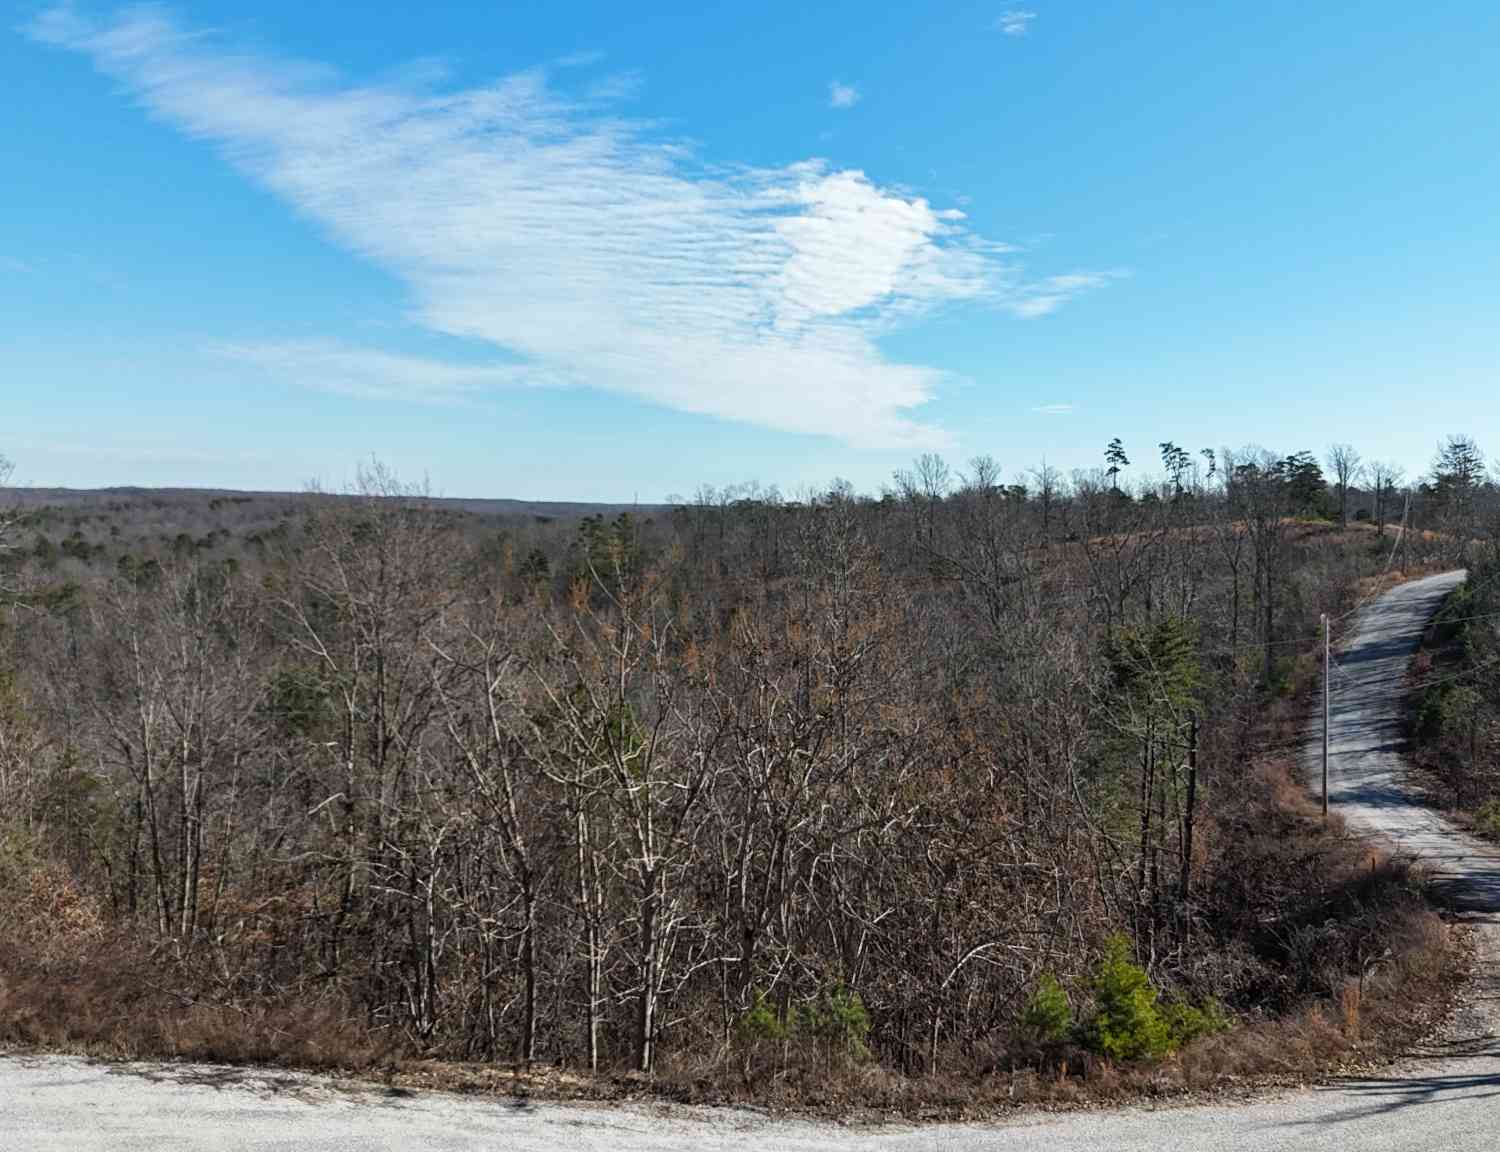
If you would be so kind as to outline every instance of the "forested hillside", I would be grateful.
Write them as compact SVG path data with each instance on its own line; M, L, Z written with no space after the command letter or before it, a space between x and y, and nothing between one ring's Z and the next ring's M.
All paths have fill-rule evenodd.
M353 1063L387 1054L758 1078L866 1065L906 1075L1048 1062L1075 1048L1121 1060L1157 1055L1242 1013L1270 1014L1334 995L1409 906L1341 870L1347 851L1298 804L1294 762L1304 698L1319 677L1320 613L1342 620L1379 580L1469 551L1491 491L1483 470L1405 490L1395 469L1363 469L1350 449L1330 454L1332 484L1310 453L1190 453L1163 443L1155 478L1136 481L1118 441L1098 472L1064 478L1044 468L1013 484L982 458L956 470L926 456L882 494L709 491L667 509L495 517L433 501L376 466L345 496L252 497L104 497L15 508L6 521L0 671L0 1036L26 1042Z
M1479 834L1500 840L1500 674L1500 556L1495 529L1500 520L1494 491L1484 480L1484 460L1472 444L1453 445L1437 467L1438 489L1458 520L1467 525L1463 555L1469 575L1435 619L1410 681L1412 733L1420 764L1428 771L1434 802L1452 809Z

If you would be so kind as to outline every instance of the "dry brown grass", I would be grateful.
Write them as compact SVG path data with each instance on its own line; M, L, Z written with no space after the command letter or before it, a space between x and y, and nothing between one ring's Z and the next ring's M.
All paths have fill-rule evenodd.
M389 1055L392 1046L363 1026L340 1004L287 997L233 998L216 991L211 969L165 950L151 950L126 928L110 926L108 914L95 898L81 891L65 870L39 856L23 839L0 840L0 1045L119 1058L160 1058L292 1065L310 1068L369 1068Z
M1361 579L1357 582L1354 592L1356 602L1363 603L1405 583L1452 570L1453 564L1449 561L1438 558L1430 558L1418 563L1410 564L1403 568L1394 568Z
M191 970L140 950L125 938L85 930L87 945L69 957L22 955L12 944L0 952L0 1045L120 1059L166 1059L281 1066L357 1075L401 1086L503 1096L606 1100L653 1098L689 1103L754 1104L769 1109L866 1119L977 1118L1025 1106L1076 1107L1143 1097L1180 1097L1307 1080L1392 1055L1424 1029L1442 1003L1454 962L1446 928L1430 911L1398 897L1399 914L1386 917L1390 953L1362 984L1345 982L1339 995L1319 998L1282 1017L1251 1017L1228 1033L1202 1039L1162 1063L1117 1067L1078 1051L1047 1067L1007 1066L1002 1060L947 1051L942 1073L907 1077L873 1063L792 1062L769 1077L745 1078L732 1066L666 1062L658 1076L584 1075L560 1069L416 1060L397 1043L361 1025L336 1003L269 1002L246 1007L180 991ZM1361 883L1410 894L1408 879L1389 862L1377 862Z
M387 1058L392 1048L337 1005L276 999L246 1006L183 991L185 974L172 962L139 953L128 940L113 937L102 951L59 964L32 964L9 953L0 964L0 1045L123 1059L177 1059L242 1064L274 1064L314 1069L369 1069Z
M1022 1107L1073 1108L1145 1098L1186 1100L1207 1095L1239 1095L1275 1086L1296 1085L1390 1060L1406 1050L1446 1012L1460 976L1460 958L1447 925L1424 903L1420 880L1402 860L1375 855L1333 821L1328 827L1282 763L1261 766L1253 782L1267 805L1280 811L1280 820L1253 849L1324 871L1316 901L1306 889L1287 890L1308 903L1288 910L1283 929L1317 925L1306 954L1284 957L1280 984L1266 1005L1242 1005L1238 1023L1231 1031L1202 1038L1162 1061L1120 1066L1075 1049L1039 1065L1008 1061L1004 1054L945 1050L936 1075L903 1076L875 1065L847 1065L828 1073L793 1067L754 1079L724 1076L702 1066L668 1065L654 1086L674 1099L718 1103L751 1103L775 1109L859 1118L972 1119Z
M769 1108L848 1117L969 1118L1025 1106L1070 1107L1135 1098L1238 1092L1252 1086L1305 1081L1394 1055L1426 1029L1455 985L1458 960L1449 931L1421 899L1420 882L1401 861L1373 856L1335 820L1325 826L1288 758L1267 761L1236 777L1235 792L1204 825L1206 892L1225 955L1242 955L1263 982L1260 997L1237 1004L1239 1024L1229 1032L1201 1039L1164 1061L1120 1068L1075 1049L1029 1065L998 1041L992 1051L943 1049L937 1074L907 1076L871 1062L828 1062L797 1054L747 1076L738 1060L668 1056L655 1078L421 1060L392 1033L372 1029L337 997L233 994L218 985L211 966L148 947L124 928L112 928L105 909L75 885L65 870L25 852L0 857L0 1045L133 1059L152 1058L277 1065L377 1077L399 1085L512 1096L605 1099L645 1097L704 1103L752 1103ZM1295 698L1271 709L1257 738L1295 735L1301 707Z

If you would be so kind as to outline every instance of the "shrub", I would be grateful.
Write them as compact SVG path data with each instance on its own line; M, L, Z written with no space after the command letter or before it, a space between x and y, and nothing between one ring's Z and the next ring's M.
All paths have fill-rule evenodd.
M1432 685L1420 696L1415 722L1416 734L1420 740L1429 741L1438 739L1443 732L1445 721L1446 684Z
M863 1060L871 1055L866 1042L870 1028L870 1019L859 993L840 982L824 989L813 1003L803 1007L797 1015L797 1026L825 1043L830 1054L840 1050L852 1059Z
M1284 657L1273 661L1273 677L1270 687L1276 696L1289 699L1295 697L1299 689L1298 663L1296 657Z
M1170 1049L1175 1050L1199 1038L1227 1031L1230 1027L1230 1020L1223 1008L1216 1000L1210 999L1197 1006L1181 1001L1175 1001L1167 1006L1162 1013L1168 1033Z
M741 1054L743 1075L749 1076L758 1057L770 1053L773 1065L779 1068L784 1060L810 1068L809 1057L817 1060L824 1072L831 1072L837 1064L866 1062L872 1055L867 1042L872 1023L860 994L840 982L823 987L809 1003L787 1005L784 1019L774 1002L759 987L752 990L751 1005L735 1020L735 1039Z
M1106 940L1105 953L1091 981L1096 1005L1082 1037L1090 1049L1113 1060L1130 1061L1163 1056L1199 1038L1228 1030L1232 1021L1219 1003L1211 998L1198 1005L1180 999L1161 1005L1159 992L1144 969L1132 960L1130 940L1121 933Z
M1023 1013L1022 1025L1029 1038L1042 1045L1058 1044L1068 1036L1073 1024L1071 1005L1065 992L1052 973L1043 973Z
M753 990L751 1007L741 1015L736 1024L736 1031L743 1042L752 1043L762 1040L780 1041L786 1038L787 1028L779 1018L775 1008L767 999L763 991L757 988Z
M1096 1008L1085 1034L1088 1046L1095 1051L1114 1060L1135 1060L1164 1054L1171 1047L1171 1037L1167 1024L1158 1008L1158 991L1151 983L1146 972L1132 960L1130 942L1123 934L1116 934L1107 941L1104 955L1094 975L1092 983Z
M1492 799L1487 801L1478 808L1474 815L1474 827L1478 833L1488 838L1500 840L1500 800Z

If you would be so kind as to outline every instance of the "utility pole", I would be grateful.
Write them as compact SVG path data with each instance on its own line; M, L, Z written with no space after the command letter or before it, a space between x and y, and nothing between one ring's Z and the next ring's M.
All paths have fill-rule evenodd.
M1186 906L1189 898L1195 822L1198 767L1198 718L1195 712L1191 714L1187 750L1187 762L1188 778L1182 837L1182 856L1179 885L1181 902Z
M1400 528L1400 534L1398 543L1402 553L1402 573L1406 573L1409 562L1408 528L1411 498L1411 492L1409 488L1405 494L1402 521Z
M1329 768L1329 749L1330 691L1332 672L1330 657L1330 620L1325 612L1322 616L1324 647L1323 718L1322 763L1322 812L1326 823L1329 810L1328 776Z

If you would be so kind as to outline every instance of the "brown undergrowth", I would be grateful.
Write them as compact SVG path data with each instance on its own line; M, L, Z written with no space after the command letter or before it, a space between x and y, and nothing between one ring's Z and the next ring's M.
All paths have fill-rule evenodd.
M1086 1107L1136 1098L1183 1099L1298 1083L1395 1057L1445 1013L1462 964L1454 935L1424 900L1421 877L1403 860L1375 855L1335 819L1326 824L1298 777L1295 755L1316 677L1315 658L1304 654L1288 672L1289 692L1260 706L1243 746L1293 751L1245 758L1244 767L1219 778L1221 796L1203 822L1195 930L1212 939L1213 966L1183 976L1192 990L1223 998L1235 1025L1158 1060L1118 1065L1088 1052L1079 1036L1040 1050L997 1035L993 1044L944 1047L934 1073L902 1074L866 1053L791 1043L745 1050L666 1055L655 1076L429 1060L399 1030L376 1027L336 996L236 985L205 950L185 956L155 945L76 883L70 871L22 834L0 835L0 1046L120 1059L161 1059L298 1068L379 1080L405 1087L552 1099L648 1099L686 1103L741 1104L839 1117L928 1119L980 1117L1019 1107Z
M1364 604L1401 585L1445 572L1452 568L1452 563L1440 558L1435 558L1416 563L1410 563L1400 568L1392 567L1378 574L1360 580L1356 583L1354 594L1357 603Z
M211 962L147 947L138 935L117 924L96 898L80 889L67 870L44 856L24 835L14 832L0 839L0 1045L120 1058L161 1058L292 1065L309 1068L370 1068L390 1054L392 1046L356 1024L341 1004L267 995L253 998L226 994Z
M709 1067L668 1067L656 1085L677 1100L749 1104L826 1114L958 1119L980 1117L1018 1107L1087 1107L1142 1098L1188 1100L1206 1095L1231 1095L1309 1081L1396 1058L1447 1013L1462 959L1449 928L1424 899L1421 877L1402 859L1374 855L1335 820L1327 826L1284 760L1259 766L1249 781L1242 829L1221 829L1231 845L1218 869L1226 884L1213 898L1243 902L1240 922L1225 928L1242 936L1223 945L1262 980L1237 1008L1232 1029L1197 1040L1165 1059L1120 1065L1066 1044L1040 1059L1022 1063L1006 1052L949 1052L940 1074L906 1077L871 1064L772 1063L745 1077ZM1254 879L1230 885L1230 876Z
M1420 879L1402 860L1376 857L1334 822L1326 827L1284 760L1259 765L1247 778L1237 820L1215 828L1214 885L1204 898L1216 905L1222 950L1253 975L1230 1031L1206 1037L1159 1061L1117 1066L1068 1044L1043 1054L996 1050L945 1051L938 1074L908 1076L846 1054L793 1050L750 1062L735 1052L693 1062L670 1059L654 1078L421 1060L399 1038L362 1024L339 1003L277 996L235 997L216 985L212 965L148 950L117 929L57 866L23 852L9 851L0 872L7 892L0 918L0 1043L11 1048L79 1053L112 1059L161 1059L280 1066L345 1074L408 1087L553 1099L653 1099L683 1103L752 1104L773 1109L871 1120L979 1117L1018 1107L1085 1107L1140 1097L1165 1098L1242 1093L1266 1086L1299 1082L1390 1058L1416 1039L1444 1009L1460 961L1448 929L1423 901Z

